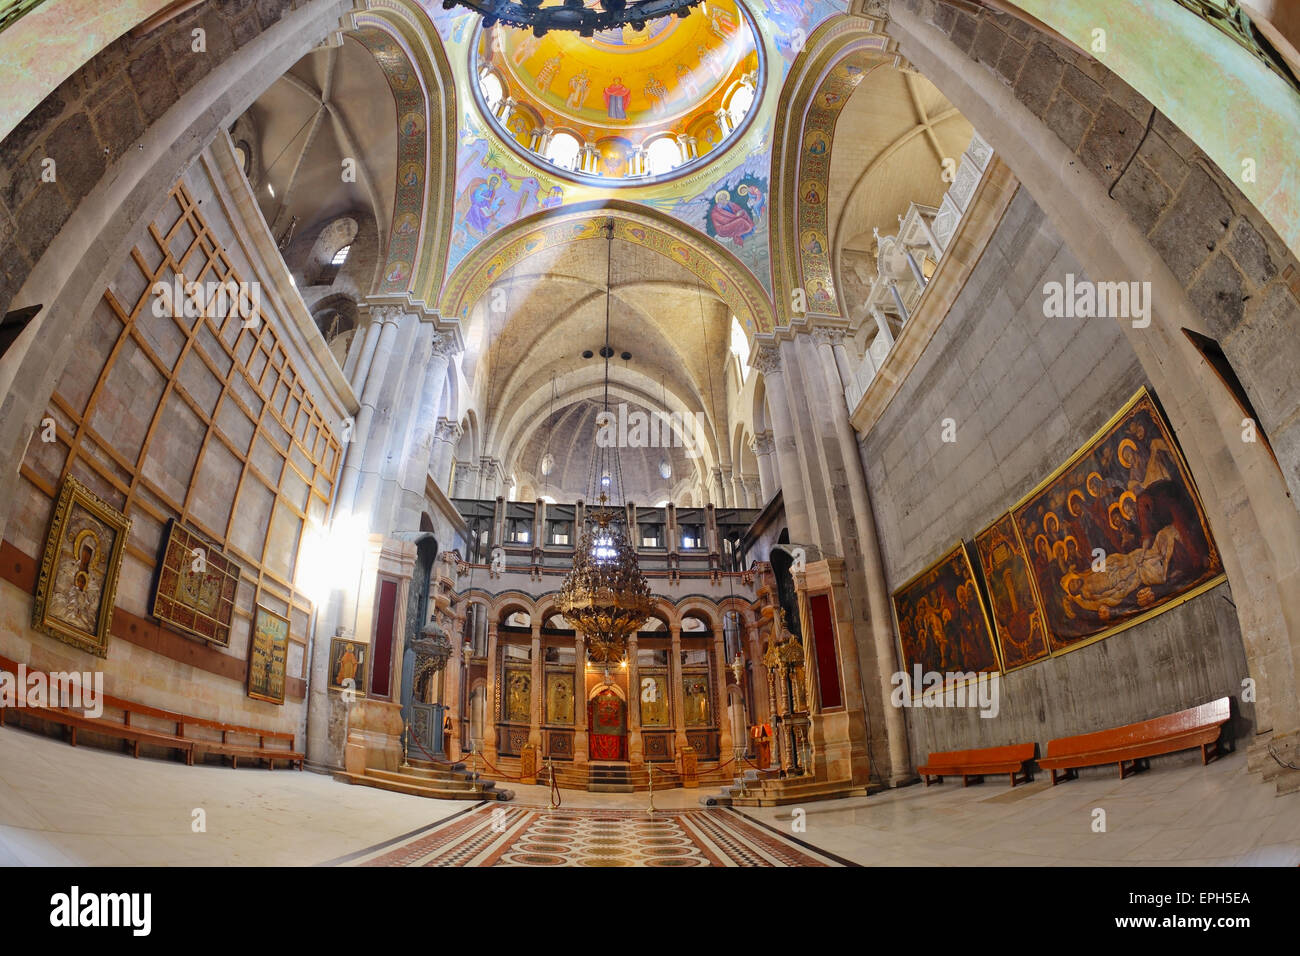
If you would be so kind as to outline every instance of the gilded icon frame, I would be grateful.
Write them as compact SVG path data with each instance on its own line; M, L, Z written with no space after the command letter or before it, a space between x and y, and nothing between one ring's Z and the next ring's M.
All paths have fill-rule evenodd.
M63 481L51 518L45 542L33 609L32 623L34 628L65 643L99 657L106 657L115 603L115 596L131 521L69 474ZM99 587L94 628L78 626L58 611L66 602L61 599L59 588L70 583L83 592L92 583ZM114 535L106 555L96 545L94 521ZM64 544L71 544L82 556L75 558L65 552ZM79 524L83 525L71 543L64 539ZM72 571L71 561L79 562L79 570Z

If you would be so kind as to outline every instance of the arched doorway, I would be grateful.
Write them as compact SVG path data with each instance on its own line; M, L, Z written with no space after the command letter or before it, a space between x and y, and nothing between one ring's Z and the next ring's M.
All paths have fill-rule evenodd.
M627 759L627 739L628 731L626 702L620 693L610 684L597 689L588 702L588 735L589 757L592 761L622 761Z

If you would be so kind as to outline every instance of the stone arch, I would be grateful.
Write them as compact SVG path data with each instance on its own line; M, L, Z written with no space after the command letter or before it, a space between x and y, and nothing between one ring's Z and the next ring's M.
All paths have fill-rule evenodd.
M807 312L839 316L838 285L832 281L826 208L830 145L836 119L856 84L852 70L899 63L892 38L881 32L882 21L874 18L835 16L824 22L812 34L793 64L779 100L773 142L771 249L772 276L775 301L785 307L792 303L795 289L805 290ZM806 264L799 236L817 225L800 221L813 208L818 208L824 257ZM813 127L807 126L810 119L825 138L820 155L808 139ZM801 202L807 191L805 184L820 188L820 203ZM807 283L821 282L829 297L815 301ZM795 103L811 104L805 111L795 110Z
M721 612L718 604L710 599L692 596L679 599L675 606L678 627L687 617L695 617L701 619L708 625L710 634L716 633L720 634L722 626Z
M627 694L614 682L602 682L596 684L587 694L586 699L588 702L592 700L597 696L607 690L610 690L626 704L627 700Z
M484 454L491 454L513 463L522 444L521 433L552 403L551 382L539 382L530 394L514 403L507 416L496 415L484 440ZM667 393L669 411L681 419L672 422L674 434L684 443L697 440L701 436L683 434L687 417L695 414L687 397L638 371L631 369L622 371L619 379L610 381L609 392L612 397L653 408L662 403L656 391ZM582 399L599 400L603 393L602 370L596 366L586 366L566 376L566 391L555 393L554 402L559 409ZM697 465L707 473L720 458L716 423L711 422L706 430Z
M544 210L526 216L480 243L450 274L440 301L442 315L464 319L497 279L512 267L530 257L565 244L599 237L604 224L611 217L615 223L615 238L648 248L677 262L699 277L717 298L726 303L751 336L773 329L772 306L762 285L734 255L714 241L656 211L621 199L575 204L560 211Z
M533 598L524 592L515 590L508 590L495 596L489 607L490 621L501 625L510 614L521 611L528 614L531 621L535 619L535 603Z
M377 290L388 293L408 292L421 301L433 301L442 285L450 233L449 217L454 206L457 104L453 70L436 28L420 4L399 0L391 5L373 7L349 14L350 34L368 48L384 71L397 104L399 145L394 213Z

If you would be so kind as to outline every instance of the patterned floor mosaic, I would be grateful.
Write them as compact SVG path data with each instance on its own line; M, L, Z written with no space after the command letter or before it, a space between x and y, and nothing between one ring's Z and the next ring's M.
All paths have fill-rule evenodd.
M638 866L670 867L809 866L839 866L839 860L797 843L725 809L658 812L652 816L643 811L578 809L549 811L541 809L486 804L390 844L354 854L341 864L355 866Z

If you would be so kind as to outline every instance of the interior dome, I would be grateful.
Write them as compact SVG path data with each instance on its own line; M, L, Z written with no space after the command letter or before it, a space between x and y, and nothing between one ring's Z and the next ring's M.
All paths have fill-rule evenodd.
M761 82L762 54L748 16L733 0L715 0L697 8L684 18L666 17L647 23L641 32L627 26L586 37L555 30L540 38L525 30L502 25L481 29L472 50L480 106L506 141L570 177L610 185L637 185L682 173L718 151L745 126Z

